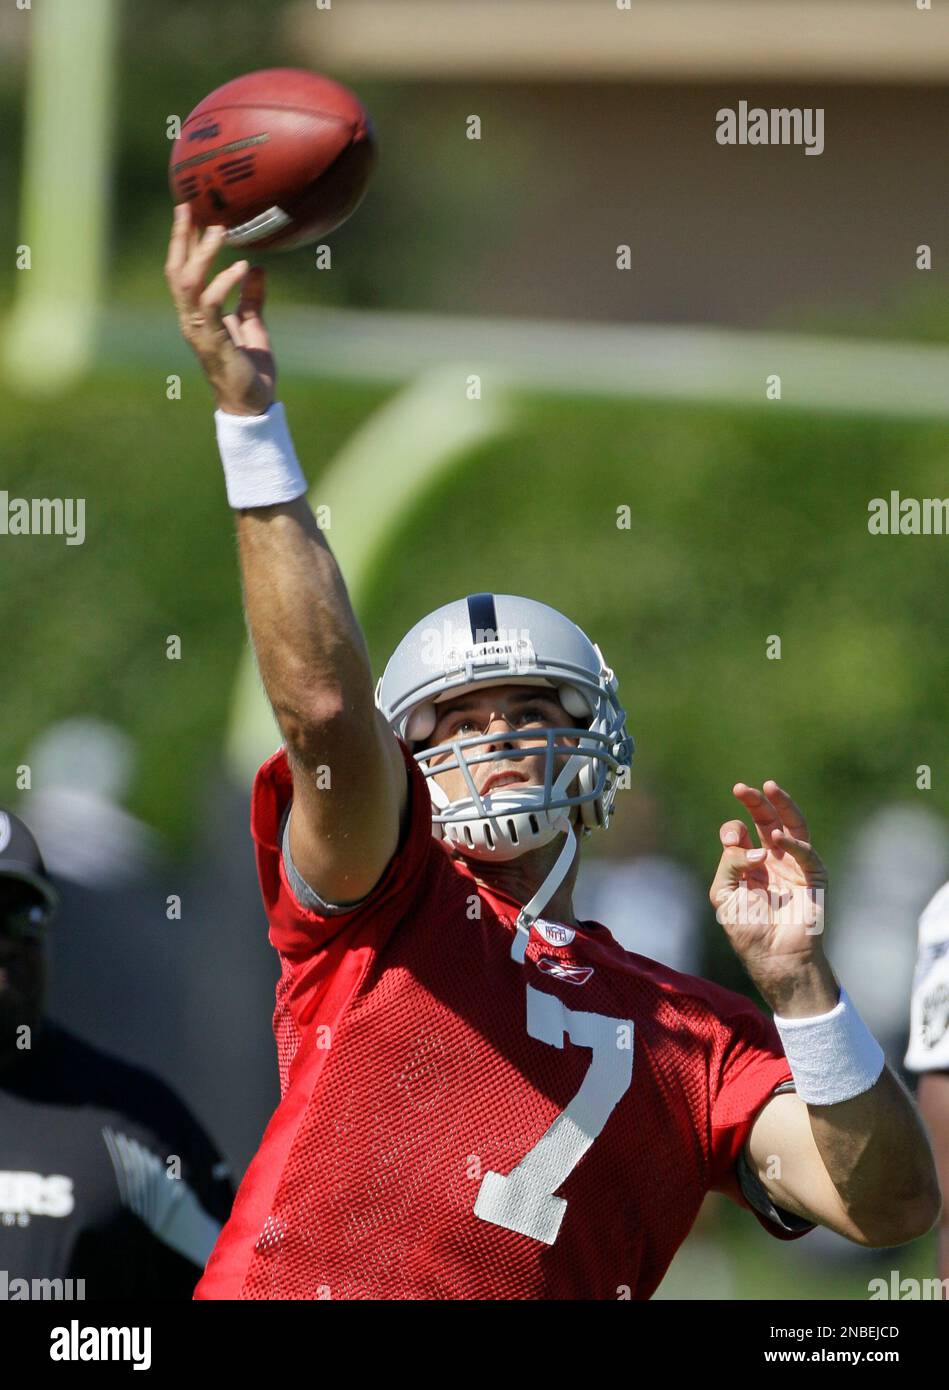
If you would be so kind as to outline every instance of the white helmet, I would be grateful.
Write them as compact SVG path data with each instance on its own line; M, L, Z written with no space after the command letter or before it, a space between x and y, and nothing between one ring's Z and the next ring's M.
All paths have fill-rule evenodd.
M620 770L629 766L634 748L617 695L618 682L597 648L574 623L553 608L528 598L484 592L451 602L423 618L402 638L376 687L376 703L393 729L411 748L427 780L433 804L433 834L452 843L466 858L507 860L546 843L570 824L571 808L576 807L585 832L608 825ZM519 684L552 688L576 725L543 730L467 736L432 747L424 746L436 726L436 705L482 685ZM537 755L539 736L546 735L544 785L510 784L481 796L470 769L479 763L497 763ZM434 774L460 768L469 795L450 802ZM557 776L555 755L570 755ZM578 790L571 796L567 790L578 776ZM576 738L576 747L556 739ZM534 744L518 750L517 740Z

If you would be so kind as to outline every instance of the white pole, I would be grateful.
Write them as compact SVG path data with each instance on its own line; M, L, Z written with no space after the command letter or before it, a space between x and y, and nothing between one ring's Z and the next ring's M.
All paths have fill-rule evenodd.
M41 0L21 13L21 19L32 26L28 84L15 305L4 336L3 357L7 380L24 393L47 394L64 388L87 368L94 352L96 317L102 290L107 231L117 0Z

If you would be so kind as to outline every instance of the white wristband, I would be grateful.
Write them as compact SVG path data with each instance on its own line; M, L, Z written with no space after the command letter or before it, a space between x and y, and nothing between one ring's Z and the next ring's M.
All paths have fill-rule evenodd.
M215 410L215 421L218 445L224 470L228 500L232 509L263 507L291 501L307 492L307 483L299 464L288 428L283 403L275 401L264 415L241 416Z
M831 1012L815 1017L783 1019L775 1015L774 1020L800 1098L808 1104L831 1105L851 1099L870 1089L880 1077L885 1064L885 1057L882 1049L857 1012L842 987L839 1002Z

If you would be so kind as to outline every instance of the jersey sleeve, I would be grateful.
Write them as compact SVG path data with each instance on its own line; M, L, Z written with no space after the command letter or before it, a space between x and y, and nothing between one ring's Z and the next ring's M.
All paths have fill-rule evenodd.
M919 1073L930 1071L949 1071L949 882L939 890L921 915L919 926L918 953L911 1001L909 1046L903 1063L907 1070Z
M270 940L282 958L297 966L330 948L335 938L344 937L347 945L381 944L385 934L396 926L409 909L429 854L434 848L431 826L431 802L424 776L406 745L399 739L409 778L407 810L395 853L374 889L356 904L340 907L322 902L282 853L283 836L292 802L292 776L284 747L279 750L257 771L252 796L251 821L260 885L270 930Z
M769 1234L784 1240L795 1239L813 1229L813 1225L774 1206L742 1156L757 1114L772 1096L793 1079L776 1029L749 1000L741 1000L721 1020L711 1073L711 1188L752 1212Z
M110 1165L118 1193L118 1210L105 1228L90 1232L87 1263L94 1265L102 1283L110 1267L116 1277L116 1289L123 1287L121 1271L130 1269L134 1256L148 1255L139 1262L139 1291L163 1271L166 1293L157 1296L189 1297L229 1214L234 1194L230 1170L207 1134L178 1096L157 1078L141 1071L135 1075L135 1104L107 1112L101 1131L103 1161Z

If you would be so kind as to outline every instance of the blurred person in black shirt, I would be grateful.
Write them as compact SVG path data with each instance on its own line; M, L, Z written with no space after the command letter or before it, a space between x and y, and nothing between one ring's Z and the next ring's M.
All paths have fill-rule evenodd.
M65 1297L189 1299L232 1203L233 1189L226 1165L206 1134L171 1089L152 1074L99 1051L44 1017L46 963L45 936L59 903L35 841L21 819L0 810L0 1301L29 1297L36 1281L62 1280Z

